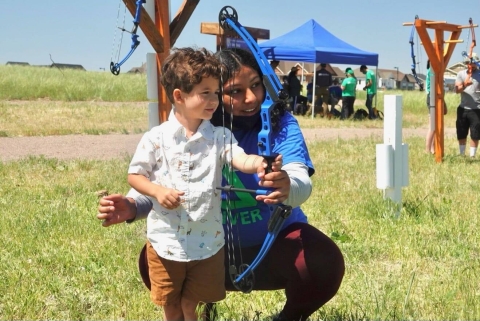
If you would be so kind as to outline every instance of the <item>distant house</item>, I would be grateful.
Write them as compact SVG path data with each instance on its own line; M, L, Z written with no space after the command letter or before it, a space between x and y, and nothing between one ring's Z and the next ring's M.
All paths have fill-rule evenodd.
M8 65L14 65L25 66L29 66L29 63L25 62L17 62L13 61L9 61L5 64Z
M87 71L86 70L82 65L74 64L55 63L54 63L53 62L50 66L50 68L70 69L74 69L81 70Z
M418 86L414 77L412 74L405 74L401 81L400 82L400 89L405 90L415 90L417 86Z
M444 77L447 78L456 78L457 75L459 71L463 70L466 68L462 61L458 62L457 62L449 66L445 69Z
M146 73L146 63L144 63L139 67L134 67L130 69L127 73Z
M377 85L377 89L395 89L400 88L401 81L405 76L405 74L395 69L384 69L378 68L376 73ZM354 73L357 79L357 85L356 90L363 90L366 84L366 76L360 72L360 68L354 69ZM371 67L370 70L375 71L375 67Z
M404 78L405 74L400 71L396 69L378 69L377 81L378 85L377 86L378 88L391 89L396 89L400 88L400 86L399 82Z

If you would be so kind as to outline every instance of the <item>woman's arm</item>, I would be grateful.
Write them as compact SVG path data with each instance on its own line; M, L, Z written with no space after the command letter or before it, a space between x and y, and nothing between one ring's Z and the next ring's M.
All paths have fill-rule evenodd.
M289 205L293 207L297 207L304 203L310 196L313 188L311 179L308 172L309 168L304 164L297 162L285 164L282 168L288 174L290 181L290 191L287 199L283 202L285 205Z

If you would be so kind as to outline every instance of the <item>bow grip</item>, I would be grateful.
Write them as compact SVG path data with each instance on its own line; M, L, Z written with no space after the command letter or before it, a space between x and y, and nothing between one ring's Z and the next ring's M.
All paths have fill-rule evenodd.
M272 165L278 155L279 154L272 154L274 155L262 156L266 161L267 162L267 166L265 170L265 173L270 173L274 170L272 170Z
M284 220L290 215L292 211L292 207L287 205L278 205L275 209L269 220L268 225L268 231L271 232L276 232L280 229L283 224Z

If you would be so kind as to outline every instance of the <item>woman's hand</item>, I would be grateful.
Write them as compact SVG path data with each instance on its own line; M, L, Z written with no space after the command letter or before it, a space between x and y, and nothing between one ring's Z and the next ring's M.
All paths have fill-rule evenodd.
M267 204L279 204L284 202L288 198L290 191L290 179L286 171L281 170L279 171L274 171L270 173L264 175L259 182L259 186L266 188L273 189L271 193L267 195L257 195L255 200L263 201Z
M102 197L99 201L97 219L103 220L102 226L107 227L114 224L119 224L131 219L134 219L136 215L136 210L135 201L120 194L113 194L106 196Z

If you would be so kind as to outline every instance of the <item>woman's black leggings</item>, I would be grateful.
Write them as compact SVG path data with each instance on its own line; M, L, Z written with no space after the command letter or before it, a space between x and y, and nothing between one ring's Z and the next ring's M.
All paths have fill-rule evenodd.
M254 272L255 278L254 290L270 290L285 289L286 302L277 320L305 320L332 298L337 293L343 278L345 266L343 256L336 244L328 237L316 228L306 223L293 223L280 232L270 250L264 259ZM243 263L250 264L259 252L261 245L242 249ZM228 256L226 252L225 271L226 287L227 291L239 291L233 286L228 271L229 267ZM239 249L236 248L235 258L239 260L240 254ZM236 262L237 267L241 262Z

